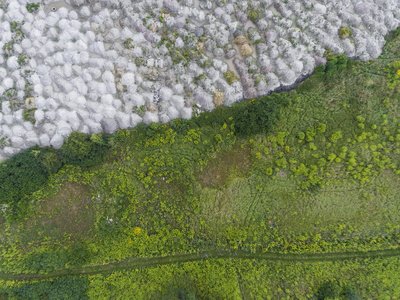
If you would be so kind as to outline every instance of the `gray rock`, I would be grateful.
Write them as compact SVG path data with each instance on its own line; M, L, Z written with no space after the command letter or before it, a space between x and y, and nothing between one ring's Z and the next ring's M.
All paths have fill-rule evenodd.
M47 135L51 138L53 137L56 132L57 127L53 124L49 123L45 123L42 128L41 131Z
M90 6L90 10L91 8L92 13L96 14L100 12L101 11L103 7L102 7L101 3L96 1L97 2L93 2Z
M173 91L170 89L166 87L162 87L164 88L161 88L159 93L160 95L161 100L164 101L169 101L173 95Z
M143 117L143 122L147 125L148 125L153 122L156 123L160 122L159 121L159 118L157 113L146 111Z
M15 149L12 147L7 147L9 146L5 147L4 146L3 152L4 156L9 158L10 157L16 153Z
M269 73L265 76L266 78L269 91L270 90L274 90L280 86L279 78L273 73Z
M87 18L91 15L90 8L87 6L83 6L79 11L79 15L82 19L86 19Z
M70 125L65 121L60 121L58 122L57 123L57 134L58 134L64 137L64 138L68 136L72 131L72 129Z
M244 33L243 30L238 29L233 32L233 37L235 38L243 34Z
M105 133L111 134L117 131L118 128L117 123L114 119L110 118L103 118L101 122L101 124Z
M258 95L257 89L254 87L252 87L244 91L244 97L245 99L249 99L256 98Z
M110 94L114 94L116 93L115 78L113 74L109 71L105 71L102 76L102 79L103 81L106 85L107 92Z
M190 107L185 107L181 110L180 115L181 113L181 118L184 119L188 119L192 118L193 113L193 109Z
M32 131L28 131L26 134L25 144L27 147L31 147L39 144L39 138L37 136L36 132Z
M93 134L98 134L102 132L103 130L102 125L90 119L86 119L88 120L85 120L85 125L89 127L90 132Z
M193 94L194 100L200 105L203 110L211 111L211 110L215 109L215 105L213 102L213 97L209 94L207 93L200 87L196 89Z
M235 49L231 49L227 51L225 57L228 59L230 59L236 56L237 52Z
M164 124L168 123L171 119L169 117L165 112L164 114L160 114L159 117L160 122Z
M20 148L23 147L24 143L24 139L20 137L16 136L14 136L10 138L10 140L12 147L16 148Z
M366 2L358 2L354 7L354 11L359 14L362 15L370 14L370 12L372 8L371 4Z
M53 148L58 149L60 149L64 142L64 139L62 135L58 134L56 134L56 136L55 134L51 140L50 139L50 144Z
M182 84L178 83L179 84L175 84L173 87L173 90L175 94L179 95L184 93L184 88Z
M195 32L194 32L197 37L199 37L203 36L204 32L204 29L201 27L196 27Z
M117 112L115 116L115 118L119 127L119 128L123 129L127 129L131 126L130 119L130 115L122 112Z
M175 95L171 97L170 101L173 107L175 107L178 111L182 110L182 109L184 106L184 98L181 96Z
M44 133L45 134L40 135L39 140L40 146L42 147L46 147L50 146L50 137L48 135Z
M314 55L315 66L324 65L327 63L327 59L325 57L315 56Z
M24 126L18 125L14 125L14 127L13 125L11 129L12 131L12 135L17 137L21 137L21 138L25 137L26 130L22 127Z
M175 107L171 106L169 107L168 107L167 111L167 115L168 115L170 119L175 119L179 117L179 112Z
M132 128L138 126L136 125L142 122L142 118L138 115L136 114L132 114L130 115L131 121L131 126Z
M371 58L374 59L378 58L382 52L382 50L374 39L368 37L366 45L366 49Z

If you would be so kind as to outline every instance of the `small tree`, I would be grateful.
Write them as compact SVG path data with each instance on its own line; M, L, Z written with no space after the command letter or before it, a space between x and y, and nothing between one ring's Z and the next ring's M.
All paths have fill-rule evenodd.
M330 281L326 281L328 282L324 282L319 289L316 295L317 299L322 300L331 299L335 299L339 297L340 293L340 288L336 282Z
M19 153L4 162L0 163L0 204L7 204L16 209L21 206L21 201L27 202L26 196L40 188L47 180L47 175L46 173L40 164L36 159L35 152L31 149ZM18 213L16 210L14 213Z
M257 23L263 16L261 12L257 9L253 10L248 14L248 17L252 22Z
M346 286L343 290L342 294L346 300L360 300L362 299L360 294L350 286Z
M71 134L61 148L63 156L65 163L74 165L78 165L83 167L87 167L92 166L98 163L102 160L104 152L107 147L107 145L101 137L96 136L91 139L90 136L80 132L72 132Z

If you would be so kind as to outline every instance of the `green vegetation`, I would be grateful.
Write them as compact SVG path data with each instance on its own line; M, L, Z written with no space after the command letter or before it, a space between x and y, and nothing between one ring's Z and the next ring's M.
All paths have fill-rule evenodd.
M252 10L248 15L248 17L253 23L257 23L263 16L261 12L257 9L254 9L256 10Z
M28 3L27 2L26 7L28 11L28 12L32 13L37 11L39 9L40 5L40 3Z
M83 167L89 167L97 164L101 162L103 158L104 153L108 146L108 136L100 134L93 134L90 136L83 133L77 132L73 132L67 139L61 148L62 153L63 157L65 163L71 165L77 165Z
M85 294L89 285L89 280L85 277L63 277L50 281L41 281L33 283L25 283L6 288L0 288L0 294L1 298L8 297L4 299L68 299L75 300L90 299Z
M353 33L349 28L345 26L341 26L338 31L338 32L340 39L345 39L350 37L354 34Z
M33 124L35 124L36 121L34 117L34 112L38 109L36 108L32 108L28 109L25 109L23 113L23 119L26 121L28 121L32 123Z
M130 38L126 39L123 43L123 46L127 49L133 49L134 47L133 40Z
M239 80L239 79L235 74L233 71L229 70L225 73L224 72L224 77L228 84L232 85L235 82Z
M387 75L387 80L388 82L386 87L389 89L394 89L400 87L400 62L398 61L393 62L395 63L389 64L383 70Z
M0 204L4 204L9 205L11 215L19 214L29 202L28 196L46 182L47 176L46 174L40 166L35 158L34 152L30 151L23 151L0 165Z
M70 286L81 298L100 299L283 299L398 299L400 295L399 257L400 215L399 175L400 117L398 89L387 88L390 78L383 73L388 64L393 67L400 54L399 38L395 36L387 44L380 58L367 63L352 61L343 56L330 56L327 65L318 67L316 73L290 92L271 95L202 113L190 120L175 120L168 124L139 125L133 130L120 131L110 136L73 133L60 150L34 147L0 164L0 200L6 206L0 219L2 246L0 250L0 294L14 297L29 292L36 297L53 297L53 286ZM62 287L56 292L67 293Z

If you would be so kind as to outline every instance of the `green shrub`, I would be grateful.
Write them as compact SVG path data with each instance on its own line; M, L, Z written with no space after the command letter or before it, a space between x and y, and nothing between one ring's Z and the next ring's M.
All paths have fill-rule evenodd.
M332 162L334 160L336 159L334 158L338 157L333 153L332 153L328 155L328 160Z
M210 112L203 112L197 117L187 121L185 126L196 128L208 126L220 128L225 123L227 124L234 123L234 131L237 136L244 137L249 137L257 134L270 132L278 119L280 114L280 108L289 104L289 99L282 94L277 94L275 93L268 96L235 104L230 107L221 106Z
M285 157L284 157L277 159L275 162L275 163L278 167L285 168L287 167L287 161Z
M239 80L239 79L235 74L233 71L229 70L225 73L224 72L224 77L228 84L231 85L235 82Z
M324 283L323 283L319 289L316 295L317 299L320 300L331 299L335 299L339 297L340 293L340 288L336 282L328 281Z
M388 82L386 88L390 89L394 89L399 86L400 86L400 61L396 61L392 64L389 64L382 70L386 73Z
M341 26L338 31L338 32L340 39L345 39L353 35L353 33L348 27L342 26Z
M321 158L318 160L318 164L320 167L324 167L325 166L327 162L325 158Z
M326 124L323 123L319 123L317 126L316 130L321 133L325 133L326 131Z
M32 13L38 10L40 6L40 3L28 3L27 2L26 7L28 11L28 12Z
M332 143L336 143L337 141L343 137L343 136L341 131L336 131L338 132L335 132L331 135L330 140Z
M280 105L285 105L289 102L285 97L277 94L272 94L271 96L262 98L254 101L255 102L251 101L250 104L245 107L239 109L235 111L234 121L235 125L235 131L238 136L251 136L256 134L265 133L269 132L272 128L279 116L280 109Z
M10 287L5 289L0 288L0 295L6 294L9 297L5 299L19 299L40 300L44 299L65 300L83 300L88 299L86 292L89 286L89 281L86 277L80 276L64 276L51 281L45 281L30 283L25 283L21 286Z
M195 292L181 287L169 287L160 297L159 299L166 300L172 299L181 300L194 300L196 299Z
M350 286L346 286L343 290L342 294L345 300L360 300L362 299L360 294L354 289Z
M329 77L338 72L348 67L348 59L345 55L341 54L339 55L326 58L328 59L326 66L319 66L316 68L316 72L318 71L320 74L323 70L325 73L325 79L329 79Z
M252 22L257 23L263 16L261 12L257 9L253 10L248 14L248 17Z
M102 136L98 137L91 138L90 136L80 132L72 132L71 134L61 148L63 159L66 164L77 165L83 167L87 167L95 165L101 162L108 144L106 140Z
M62 168L63 164L62 158L61 156L61 152L56 150L56 149L48 147L42 148L38 147L35 149L38 149L36 153L35 153L37 161L38 161L44 171L49 175L55 173L56 173Z
M13 213L18 214L18 210L22 209L24 203L18 203L21 201L27 201L26 196L37 190L46 182L48 175L45 170L36 159L35 150L29 149L19 153L0 164L0 204L6 204L11 205Z
M126 49L130 49L134 48L134 44L132 39L130 38L126 39L123 43L123 45Z
M42 270L52 270L64 267L68 260L68 253L65 251L57 250L55 251L44 252L39 254L33 253L23 260L21 263L24 267L28 267L29 269Z
M304 132L301 132L297 133L297 138L300 140L304 140L305 136L305 133Z
M28 121L32 123L33 124L35 124L36 121L34 117L34 112L38 109L36 108L32 108L28 109L25 109L23 113L23 119L26 121Z
M69 266L80 266L85 265L90 258L91 254L85 245L86 244L76 243L72 249L65 250L65 249L54 250L50 250L45 252L39 253L31 253L25 258L21 261L21 266L37 271L38 270L52 270L62 268L68 263Z

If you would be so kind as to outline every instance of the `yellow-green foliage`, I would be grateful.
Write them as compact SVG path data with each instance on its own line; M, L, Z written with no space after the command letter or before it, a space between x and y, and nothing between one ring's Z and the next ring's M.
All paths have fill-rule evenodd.
M229 70L225 73L224 72L224 77L228 84L232 85L235 82L239 80L239 79L235 74L233 71Z
M392 64L387 64L386 68L383 69L386 74L387 80L388 82L386 86L387 88L392 90L399 86L400 86L400 61L396 61Z
M351 36L352 36L353 32L347 27L345 26L341 26L338 31L339 36L341 39L345 39Z

